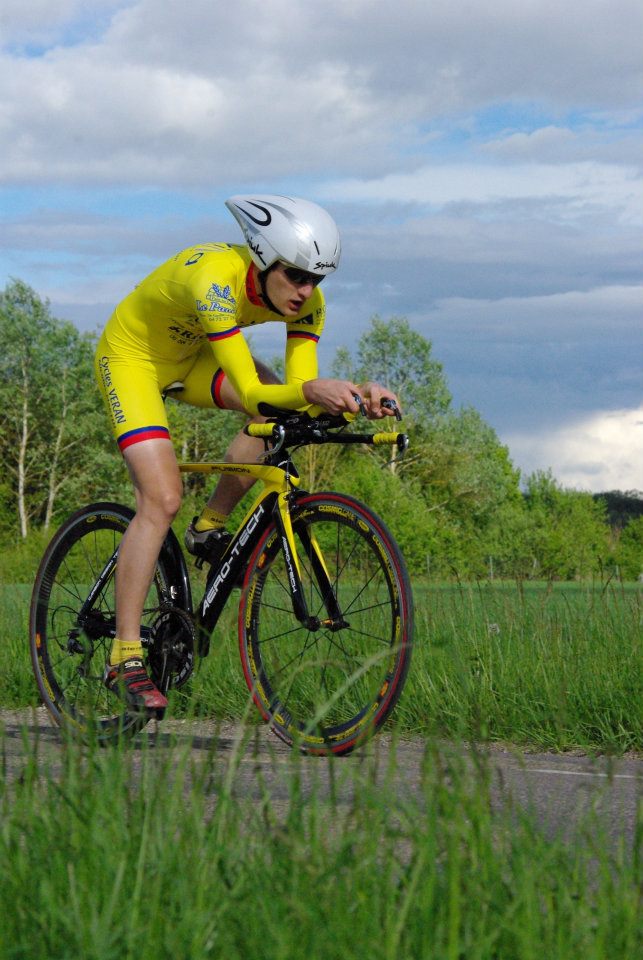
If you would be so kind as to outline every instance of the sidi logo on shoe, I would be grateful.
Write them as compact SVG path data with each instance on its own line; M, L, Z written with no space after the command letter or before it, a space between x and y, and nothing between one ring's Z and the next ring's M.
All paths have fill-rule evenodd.
M164 695L159 691L148 675L142 660L138 658L132 658L115 665L107 665L104 678L105 686L123 700L128 708L132 710L150 710L157 711L164 710L168 706L168 702Z

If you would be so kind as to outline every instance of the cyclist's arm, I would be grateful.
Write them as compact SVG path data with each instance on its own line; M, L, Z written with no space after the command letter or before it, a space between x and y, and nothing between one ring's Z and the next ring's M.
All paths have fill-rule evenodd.
M214 352L217 365L222 368L246 411L251 414L258 414L258 404L263 401L274 406L293 410L306 406L307 402L304 396L302 383L298 381L290 384L265 385L260 382L248 344L238 326L230 326L207 334Z
M303 383L318 378L318 361L317 346L324 327L325 317L325 304L323 295L317 288L306 305L306 311L304 316L287 321L287 335L285 355L285 379L287 384Z
M382 399L392 400L397 403L397 399L391 391L372 381L359 385L347 380L318 378L317 345L324 325L325 313L323 298L318 290L319 297L310 301L310 311L305 317L289 322L286 353L286 380L288 384L301 382L305 398L309 405L322 408L334 414L347 412L356 413L359 408L354 396L361 397L368 416L374 420L392 414L392 409L382 406Z
M245 409L251 414L257 414L259 402L266 402L278 407L294 410L306 406L307 402L303 394L302 381L297 378L283 385L266 385L261 383L247 342L238 324L238 312L247 267L243 264L243 273L239 272L239 263L233 261L217 263L217 277L214 283L210 264L191 276L190 295L200 318L203 328L212 348L217 366L223 370Z
M257 412L257 404L262 401L287 409L303 409L311 403L304 393L304 384L316 380L318 373L317 346L325 322L325 305L322 293L317 289L306 305L304 315L286 322L285 383L281 385L264 385L259 381L249 348L241 332L219 336L215 333L208 335L212 342L219 341L215 351L219 364L224 370L246 409L253 413Z

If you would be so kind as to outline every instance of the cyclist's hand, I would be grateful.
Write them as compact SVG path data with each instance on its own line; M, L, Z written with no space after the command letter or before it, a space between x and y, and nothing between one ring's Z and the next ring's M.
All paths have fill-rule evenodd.
M354 414L359 411L359 405L355 399L356 395L361 397L360 387L350 381L326 378L319 378L304 383L303 388L304 396L308 403L319 405L332 414L341 414L347 412Z
M401 409L397 397L393 392L377 383L369 381L359 388L360 395L363 397L369 419L381 419L387 416L391 416L396 415L396 410L401 414Z

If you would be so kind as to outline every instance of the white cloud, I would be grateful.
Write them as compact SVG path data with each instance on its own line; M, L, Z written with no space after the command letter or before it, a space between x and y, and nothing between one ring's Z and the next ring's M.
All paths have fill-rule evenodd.
M322 196L340 200L409 203L440 207L456 203L491 205L506 201L533 200L559 203L559 217L572 218L575 211L590 205L604 206L618 211L625 221L642 221L641 172L636 168L590 162L568 164L518 163L496 164L487 163L471 164L428 165L409 173L394 173L371 180L355 178L330 182L320 188Z
M557 429L543 431L533 430L528 433L506 433L502 439L509 447L513 461L522 468L524 474L551 468L555 478L565 486L595 492L614 490L643 490L643 405L635 409L600 411L577 423L566 424Z
M501 434L523 434L544 431L549 435L563 423L588 419L594 410L635 408L643 393L643 375L640 362L643 351L643 287L608 287L541 296L477 300L455 297L440 301L430 310L411 314L415 328L433 342L435 354L443 363L457 402L476 406Z
M554 0L495 0L483 4L464 0L401 0L393 7L376 0L331 0L312 9L313 34L322 53L330 50L370 71L372 84L389 108L397 100L415 103L415 113L435 115L478 108L480 104L507 100L546 100L564 109L569 104L640 103L640 40L643 12L637 0L617 0L613 6L601 0L569 0L564 5Z
M432 317L439 317L445 327L456 328L468 337L477 335L481 338L493 337L510 342L518 338L524 343L545 338L563 342L567 337L576 342L583 342L600 330L609 337L616 338L631 331L643 330L643 285L598 287L585 291L569 291L547 295L512 297L484 300L453 297L437 302L431 312Z
M623 117L621 123L617 124L614 117L609 118L596 115L588 115L574 128L551 124L527 131L502 131L483 143L480 148L481 155L506 161L553 164L586 161L606 163L640 169L642 151L641 122L643 114L639 113L630 117Z
M289 69L289 61L251 63L230 72L198 69L199 64L159 65L143 61L115 62L103 50L57 50L45 59L0 60L0 89L13 89L13 98L0 106L0 180L6 183L45 182L210 185L219 181L251 177L263 180L297 169L300 173L332 162L351 134L351 149L359 152L381 137L385 127L367 93L361 97L348 67L320 63L314 72L299 76Z
M326 170L374 172L409 163L424 152L430 132L449 112L462 115L506 101L547 103L554 112L591 105L593 109L626 109L637 105L640 91L639 27L643 12L638 0L617 0L618 15L604 0L557 4L550 0L496 0L492 3L399 0L394 9L378 0L328 0L323 5L295 4L286 0L241 0L229 5L193 0L187 6L178 0L139 0L123 7L117 0L97 0L90 8L75 0L44 8L40 0L22 6L11 0L2 6L7 38L0 60L0 89L5 93L0 109L0 180L19 183L44 181L210 184L214 181L314 174ZM8 43L38 27L55 37L45 56L20 56ZM91 18L106 22L100 30Z

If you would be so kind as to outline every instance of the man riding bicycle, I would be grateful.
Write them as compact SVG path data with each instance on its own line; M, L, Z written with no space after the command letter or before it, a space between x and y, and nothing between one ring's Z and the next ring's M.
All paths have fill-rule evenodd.
M207 243L187 248L157 268L117 306L100 339L95 358L96 376L110 414L112 428L134 484L137 512L121 542L116 573L116 634L104 680L135 710L163 711L168 702L146 673L139 631L143 608L162 543L182 501L182 482L168 427L162 394L178 383L177 399L195 406L239 410L257 422L263 421L261 404L295 410L317 404L332 413L357 412L360 396L369 418L378 419L393 413L382 401L398 401L392 392L375 383L356 384L346 380L318 378L317 345L325 321L325 302L318 284L339 266L340 232L327 211L303 199L268 195L234 196L225 203L242 228L246 244ZM203 511L188 528L184 542L190 553L214 562L230 538L224 523L253 482L251 478L223 475ZM286 324L285 383L251 354L242 329L270 320ZM231 462L255 461L263 449L263 442L238 432L224 457Z

